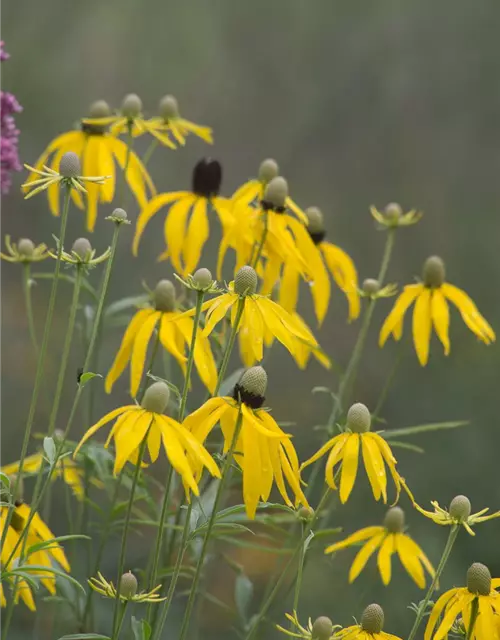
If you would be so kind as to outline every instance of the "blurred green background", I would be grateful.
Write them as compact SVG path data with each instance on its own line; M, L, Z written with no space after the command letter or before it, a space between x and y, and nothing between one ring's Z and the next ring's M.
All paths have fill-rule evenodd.
M135 0L52 0L41 3L4 3L2 36L12 59L2 65L4 89L14 92L25 109L19 116L21 161L33 163L51 139L74 126L94 99L104 98L117 108L126 92L136 92L143 98L145 115L154 115L160 96L175 93L186 118L214 127L214 149L191 137L179 151L157 150L150 167L159 192L189 187L191 167L207 153L221 160L224 168L223 192L228 195L256 171L262 158L274 156L290 183L293 198L303 206L319 205L325 213L330 239L351 253L362 279L377 274L385 236L375 230L368 207L394 201L426 213L419 225L399 232L388 279L401 285L412 282L427 255L440 254L446 262L449 280L469 292L495 329L500 325L499 264L500 86L500 6L495 0L398 0L380 2L317 0L146 2ZM500 508L500 486L495 468L500 447L497 406L500 358L498 346L480 345L453 311L451 325L452 354L446 359L434 337L429 365L421 369L412 348L408 319L403 338L403 360L383 412L388 428L455 419L470 419L471 426L412 439L427 450L424 455L398 449L399 467L423 506L433 499L446 506L455 494L468 494L474 510ZM374 600L386 608L386 631L407 634L413 615L406 606L424 597L396 562L390 587L382 587L374 559L354 585L347 585L347 573L355 551L347 550L331 561L318 549L306 570L299 612L302 620L324 614L345 625ZM2 383L2 463L18 459L35 365L27 333L19 266L2 264ZM335 376L314 363L301 373L283 350L275 346L267 366L270 378L268 402L278 420L291 420L302 460L320 444L314 426L328 418L328 396L310 394L314 385L336 386ZM130 255L131 228L123 231L109 301L142 292L142 280L153 287L157 279L171 276L170 265L154 261L161 249L162 213L148 226L137 260ZM3 233L50 244L59 224L49 213L44 196L23 203L18 189L23 177L17 175L12 193L3 199ZM466 566L477 560L488 564L494 577L500 576L500 520L479 526L475 540L462 533L441 584L446 588L464 583ZM376 334L392 303L384 300L378 305L360 372L355 398L374 408L397 352L394 342L379 351ZM317 335L324 349L342 366L348 359L360 324L346 325L347 306L342 294L335 289L327 319ZM382 521L385 507L375 503L363 480L332 520L347 532ZM404 498L411 533L436 565L448 533L410 510ZM47 366L47 387L54 386L71 290L62 286ZM73 373L82 362L81 344L76 339L61 418L65 417L76 385ZM104 219L112 207L103 207L91 242L102 251L110 242L111 226ZM99 390L99 412L126 402L127 378L122 376L111 399ZM105 374L121 337L121 328L105 334L101 371ZM206 616L203 638L224 637L225 616ZM33 292L40 332L49 286L39 283ZM153 541L142 537L129 553L132 566L144 559ZM68 240L85 234L83 215L73 210ZM49 404L43 397L34 430L44 432ZM215 270L216 231L202 263ZM15 622L23 639L29 614L19 608ZM65 515L55 513L51 525L58 535L65 533ZM291 601L281 598L273 619L280 623ZM304 289L300 309L312 323L309 294ZM210 579L215 586L226 579L221 560ZM113 577L115 565L109 558L104 569ZM129 215L134 220L138 212L130 199ZM144 152L148 141L140 139L137 149ZM268 637L279 636L268 624Z

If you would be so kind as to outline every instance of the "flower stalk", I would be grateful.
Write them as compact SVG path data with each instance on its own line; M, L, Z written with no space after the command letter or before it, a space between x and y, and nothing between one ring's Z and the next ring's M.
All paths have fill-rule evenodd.
M245 297L241 296L238 301L238 304L235 319L232 327L230 336L223 355L218 374L217 384L214 391L213 396L217 396L224 378L232 351L234 346L245 303Z

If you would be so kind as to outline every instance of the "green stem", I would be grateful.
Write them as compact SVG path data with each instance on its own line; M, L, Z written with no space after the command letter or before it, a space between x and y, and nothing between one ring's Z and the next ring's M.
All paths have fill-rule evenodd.
M276 596L281 588L289 570L292 566L296 558L303 550L304 544L311 531L313 531L318 521L322 509L328 498L331 490L327 487L322 496L312 519L309 527L304 527L302 535L297 546L285 567L281 572L275 583L273 588L262 605L259 612L253 618L252 623L244 640L251 640L255 635L261 622L265 617Z
M124 572L124 568L127 540L135 492L141 469L141 465L145 450L149 434L150 426L143 439L139 448L138 457L135 467L125 519L118 565L117 579L116 583L117 587L117 595L115 602L112 630L113 628L112 639L114 640L118 637L117 632L119 625L119 608L120 600L119 595L121 578Z
M219 370L217 383L214 391L213 396L217 396L224 378L229 361L235 342L241 318L243 313L245 302L245 297L243 296L239 298L238 303L235 320L232 326L230 337L225 349Z
M298 612L298 607L302 582L304 566L305 556L305 551L304 544L302 544L300 554L297 571L297 577L295 582L293 602L293 606L292 610L295 612ZM302 540L304 537L304 533L305 527L304 525L302 535Z
M118 622L116 632L112 635L112 640L118 640L122 627L124 621L128 603L128 601L125 601L121 603L121 610L118 617Z
M234 432L230 447L225 459L221 477L208 523L200 554L198 559L192 584L182 623L179 640L185 640L189 627L192 612L195 602L202 571L207 553L211 535L214 527L228 477L230 473L234 452L240 433L243 420L240 408ZM234 325L237 326L236 320Z
M16 476L12 493L13 495L17 495L19 484L23 471L23 466L28 447L35 416L36 407L43 377L43 372L56 300L63 248L66 233L67 221L69 209L71 186L66 186L59 236L59 240L57 257L49 301L40 351L37 363L34 386L23 440L19 463L19 472ZM12 519L14 504L10 504L8 510L1 539L2 548Z
M460 525L454 524L451 527L447 542L437 568L435 575L423 601L420 603L419 610L407 640L414 640L415 637L421 622L425 614L427 607L446 564L451 552L457 536L460 529Z
M144 167L146 167L150 160L154 152L158 146L159 145L159 141L155 138L154 138L145 153L142 159L142 163Z
M266 211L264 215L264 227L262 235L259 243L257 247L257 250L251 261L251 266L256 269L264 247L267 238L268 232L268 212Z
M25 262L23 265L23 286L28 324L30 336L36 356L39 354L39 347L36 335L32 305L30 277L31 273L31 266L29 262Z
M188 392L190 387L191 376L194 360L194 354L196 341L200 320L204 296L204 291L198 291L197 296L195 314L193 324L193 328L187 365L186 373L182 395L179 412L179 416L178 421L182 423L185 413Z

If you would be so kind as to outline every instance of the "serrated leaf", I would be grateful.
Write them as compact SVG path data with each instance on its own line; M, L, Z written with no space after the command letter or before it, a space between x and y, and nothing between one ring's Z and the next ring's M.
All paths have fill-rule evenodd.
M380 435L386 439L390 439L394 437L404 437L426 432L429 432L447 429L452 429L469 425L470 421L447 421L449 422L432 423L397 429L380 432Z
M237 577L235 583L235 590L234 594L237 611L241 619L245 622L247 622L248 610L252 600L254 591L253 584L249 578L244 573L240 573Z
M103 376L100 374L95 373L91 372L84 372L86 373L82 373L79 377L78 383L80 387L84 387L90 380L96 377L102 378Z
M131 616L131 626L134 636L134 640L149 640L151 636L152 629L147 620L143 619L139 621L135 616Z
M56 448L55 443L52 437L46 436L43 441L43 448L47 458L50 464L53 465L55 461L56 457Z

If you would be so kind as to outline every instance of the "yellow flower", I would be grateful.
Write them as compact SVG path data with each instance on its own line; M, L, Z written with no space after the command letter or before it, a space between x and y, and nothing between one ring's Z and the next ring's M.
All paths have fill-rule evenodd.
M63 134L55 138L45 150L34 167L38 171L48 164L49 157L53 156L49 166L56 170L64 153L71 151L76 153L80 159L84 175L109 175L110 179L103 184L87 184L86 204L80 194L73 190L72 197L77 207L87 210L87 230L92 231L96 223L98 204L101 202L110 203L114 197L117 178L115 161L123 171L129 156L126 180L140 207L145 207L148 200L148 190L151 195L155 195L156 191L149 175L138 156L131 150L127 150L126 143L107 132L107 127L86 124L82 121L80 128ZM60 208L57 185L53 184L48 189L48 199L51 212L59 216ZM106 116L110 113L109 107L104 101L98 101L90 107L91 117ZM33 172L27 180L36 180L37 173Z
M404 226L409 226L417 223L421 218L423 214L420 212L413 209L404 214L401 206L397 203L389 203L382 212L378 210L373 206L370 207L370 212L372 216L379 225L381 229L387 229Z
M107 448L112 438L114 439L116 453L115 457L114 474L118 474L128 460L136 465L141 442L146 438L149 453L152 463L157 460L162 442L166 454L172 466L182 478L185 486L190 488L195 495L199 495L199 490L193 474L193 470L186 454L186 451L196 463L206 467L213 476L220 477L219 469L207 451L189 431L175 420L163 414L169 399L169 388L164 382L156 382L147 389L141 405L128 405L117 408L107 414L87 431L74 452L75 457L81 446L102 427L117 418L104 446Z
M382 497L385 504L387 500L387 481L385 465L388 467L397 490L396 503L399 497L400 490L404 483L396 468L397 462L388 444L379 434L370 432L371 416L365 405L358 403L351 406L347 415L346 431L334 437L324 445L308 460L302 464L301 470L316 461L331 449L327 462L325 474L327 484L335 490L334 468L337 463L341 463L340 494L340 499L343 504L348 500L356 479L360 447L362 451L363 461L376 501Z
M445 282L445 269L443 261L438 257L434 256L427 259L424 265L422 283L405 286L403 293L398 297L392 310L386 319L380 332L379 343L381 348L391 333L396 341L402 337L404 315L411 304L416 301L413 317L413 340L418 359L421 365L425 366L428 360L432 325L443 346L445 355L450 353L450 344L448 331L449 325L449 310L447 300L451 301L458 309L466 326L485 344L489 344L495 341L496 337L494 331L485 319L479 312L476 306L466 293L457 287Z
M144 123L149 133L156 137L161 141L164 136L163 132L171 134L179 145L184 146L186 137L190 134L196 135L209 144L213 144L212 128L211 127L198 125L180 116L177 99L173 96L167 95L161 99L159 107L160 117L151 118Z
M431 501L431 505L434 507L434 511L426 511L413 500L414 507L422 514L437 524L445 526L459 525L463 526L470 535L474 536L475 534L471 527L477 524L496 518L500 517L500 511L485 515L489 510L489 508L485 508L475 514L471 514L471 504L469 500L466 496L460 495L454 498L450 504L449 510L441 508L436 501Z
M89 586L95 591L107 598L116 599L117 595L122 602L135 602L144 603L142 602L155 603L166 600L166 596L162 598L158 592L162 586L159 585L147 592L144 591L137 593L137 579L130 571L122 575L120 581L120 591L118 594L116 588L111 581L107 581L99 571L98 578L92 577L88 580Z
M5 244L8 254L0 253L0 257L5 260L11 262L15 262L28 263L41 261L49 257L49 252L46 245L42 243L42 244L35 246L31 240L26 238L21 238L17 243L11 242L10 235L5 235Z
M307 627L302 626L298 619L297 613L294 609L293 614L285 613L285 615L291 624L298 631L293 631L292 629L288 629L276 624L276 628L283 633L289 636L306 640L328 640L332 637L335 630L341 628L340 625L333 625L332 621L327 616L320 616L313 623L310 617L308 620Z
M237 424L241 414L241 428L235 448L235 460L242 470L243 480L243 497L248 517L253 519L260 499L267 502L274 482L286 504L293 507L285 485L285 478L294 493L296 503L309 506L300 486L301 482L297 454L289 437L262 406L267 385L267 375L262 367L258 366L246 370L234 388L232 397L213 397L185 419L183 425L202 444L216 425L220 423L224 441L224 452L228 451L232 442Z
M388 585L391 579L391 555L397 552L404 567L419 588L424 589L426 584L424 569L434 578L435 572L429 560L422 550L404 531L405 526L403 509L393 506L386 514L383 526L373 526L364 528L349 536L344 540L331 545L325 549L325 553L334 553L349 546L364 542L362 547L357 554L349 572L349 582L352 583L359 575L374 552L379 548L378 559L378 567L384 585Z
M154 307L141 309L133 316L125 333L119 350L105 381L105 388L108 394L130 360L130 392L133 398L137 394L145 366L148 344L154 331L158 326L158 338L163 347L176 359L185 375L187 359L184 352L191 342L193 327L193 319L175 310L175 288L169 280L160 280L156 287L154 294ZM200 331L197 335L194 353L194 363L201 379L211 393L214 389L217 381L217 371L209 341Z
M497 620L500 615L500 595L495 589L500 587L500 578L492 579L489 569L481 563L475 563L469 567L467 574L467 587L454 588L441 595L434 605L425 631L424 640L445 640L456 619L461 615L464 626L468 632L471 625L471 617L475 608L477 615L470 637L473 640L500 640L498 629ZM438 620L443 615L441 622L437 628Z
M402 640L397 636L384 632L382 629L384 622L384 613L381 607L377 604L370 604L364 611L362 616L361 623L343 629L334 635L335 640Z
M240 300L244 303L238 331L240 352L244 364L248 367L262 360L264 343L268 347L274 338L281 342L295 359L298 348L298 340L302 341L313 350L319 349L319 345L312 334L303 322L299 321L277 304L268 298L255 293L257 285L257 276L255 271L252 267L244 266L237 273L234 282L230 283L228 291L217 297L204 303L202 309L207 311L205 326L203 333L207 337L231 309L231 323L235 321L237 306ZM192 316L195 310L192 309L185 313Z
M184 276L195 271L200 259L203 247L209 236L208 210L210 206L215 210L224 228L231 223L232 218L225 199L219 196L222 174L221 164L217 161L210 159L202 159L196 165L193 171L191 191L179 191L160 194L143 207L138 219L133 244L133 254L137 255L139 243L146 226L153 216L164 206L172 205L165 220L164 232L166 249L160 256L160 260L169 258L176 271ZM187 219L190 212L192 212L188 224Z

